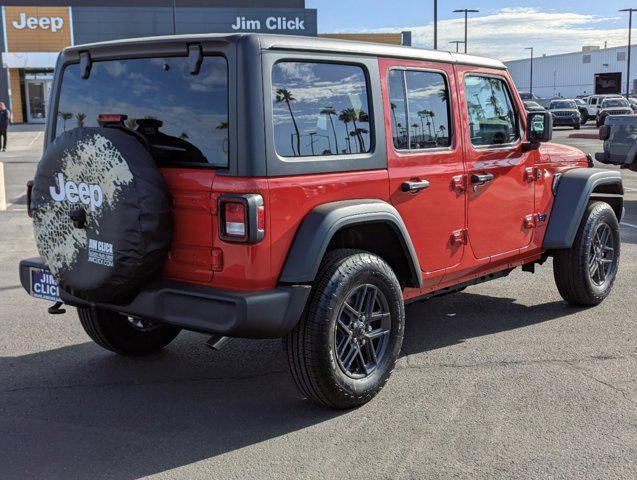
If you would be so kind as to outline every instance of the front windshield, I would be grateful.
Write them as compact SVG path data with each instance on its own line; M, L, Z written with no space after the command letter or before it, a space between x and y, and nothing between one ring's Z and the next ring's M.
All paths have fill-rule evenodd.
M528 108L537 108L541 106L537 103L532 101L526 101L525 104Z
M602 105L602 108L617 107L628 107L629 105L627 101L623 99L608 99L610 100L605 100Z
M550 105L549 109L576 109L577 107L574 101L558 101L556 102L552 102Z

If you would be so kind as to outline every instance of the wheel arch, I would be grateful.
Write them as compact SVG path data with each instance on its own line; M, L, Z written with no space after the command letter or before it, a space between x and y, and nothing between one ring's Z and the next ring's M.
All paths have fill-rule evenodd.
M618 171L595 168L576 168L562 173L558 180L554 203L550 215L546 233L543 242L543 249L556 249L571 248L586 208L591 200L596 200L608 203L614 210L619 221L623 214L623 187L620 173Z
M419 262L406 227L398 211L389 203L374 199L362 199L331 202L317 206L305 216L298 229L287 256L279 281L288 284L311 283L315 278L325 253L336 248L355 248L369 251L378 255L390 265L403 285L419 288L423 285Z

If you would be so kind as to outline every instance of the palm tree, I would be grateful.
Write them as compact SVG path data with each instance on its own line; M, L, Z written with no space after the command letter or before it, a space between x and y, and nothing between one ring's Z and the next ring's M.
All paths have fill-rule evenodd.
M415 133L415 137L419 136L418 135L418 129L419 125L416 123L414 123L411 127L414 129Z
M76 124L77 127L83 127L86 119L86 114L85 114L81 112L77 112L79 113L75 114Z
M296 134L296 147L297 151L295 155L300 156L301 154L300 139L300 132L293 112L291 108L291 102L296 100L293 96L292 92L288 90L283 88L276 89L276 101L280 103L285 102L288 108L293 124ZM294 154L294 148L293 151Z
M397 126L398 124L395 110L397 107L397 105L395 103L391 102L390 101L390 106L395 127L398 136L398 128Z
M335 144L335 150L338 154L339 150L337 136L335 128L332 117L333 115L337 115L336 110L331 106L325 106L320 112L320 114L328 116L331 126L333 133Z
M66 131L66 122L71 119L73 118L73 113L69 112L63 112L62 111L58 112L58 114L63 121L63 131Z
M348 127L348 123L352 121L352 118L349 111L354 109L345 109L339 114L338 119L345 124L346 132L347 136L346 138L350 136L349 128ZM349 152L350 154L352 153L351 146L351 142L347 141L348 145Z
M217 130L224 130L228 129L228 122L226 121L224 121L220 123L214 128Z
M419 111L418 110L417 114L420 120L421 126L421 130L424 137L424 119L428 116L429 112L428 110L424 109Z

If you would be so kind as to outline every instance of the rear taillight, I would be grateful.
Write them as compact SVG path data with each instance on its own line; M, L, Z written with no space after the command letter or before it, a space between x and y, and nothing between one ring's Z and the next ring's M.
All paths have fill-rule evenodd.
M219 203L220 218L219 222L220 228L219 234L221 239L228 242L249 243L257 243L263 239L265 232L265 213L263 197L257 194L248 194L238 195L229 194L220 196Z
M26 201L27 205L27 212L28 216L32 218L33 216L33 212L31 207L32 189L33 191L34 181L30 179L27 183Z

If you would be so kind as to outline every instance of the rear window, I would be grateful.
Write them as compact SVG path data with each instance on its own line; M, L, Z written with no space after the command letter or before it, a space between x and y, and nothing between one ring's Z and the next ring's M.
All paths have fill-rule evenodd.
M304 62L280 62L273 66L272 84L273 120L276 152L283 157L298 157L336 155L352 155L370 152L372 148L370 109L366 76L362 67L353 65Z
M154 158L160 165L183 164L209 164L225 168L228 163L228 71L226 59L218 56L205 57L198 75L191 75L186 57L134 59L94 62L88 79L82 80L79 64L73 64L65 67L59 99L56 122L56 136L66 130L84 126L89 127L98 127L100 115L121 115L124 126L142 133L148 140Z

